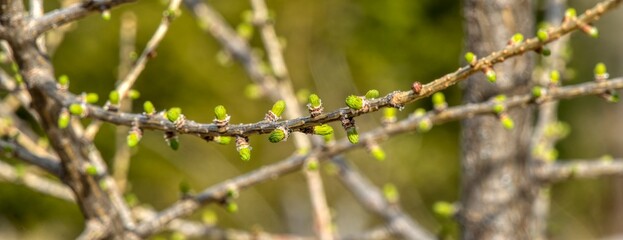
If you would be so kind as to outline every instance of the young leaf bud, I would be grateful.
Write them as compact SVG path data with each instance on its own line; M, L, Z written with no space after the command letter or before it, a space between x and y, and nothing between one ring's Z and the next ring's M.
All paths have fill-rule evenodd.
M524 38L524 37L521 33L517 33L513 35L511 40L512 42L512 44L519 44L523 42Z
M140 128L136 127L132 127L132 128L129 132L128 136L127 137L127 145L130 147L134 147L138 144L142 137L142 132Z
M500 120L504 128L510 130L514 128L514 121L509 116L504 114L500 116Z
M151 115L155 113L156 111L154 106L152 102L148 101L145 101L143 105L144 111L146 114Z
M492 83L495 83L497 81L497 77L496 73L493 69L492 67L488 67L484 69L484 72L486 76L488 81Z
M314 126L313 129L314 134L319 135L323 135L321 136L333 134L333 129L330 125L326 124L321 124L323 125Z
M248 141L247 137L239 136L237 136L236 139L236 148L239 153L241 160L245 161L249 161L251 157L251 148L248 142Z
M70 120L70 116L69 111L65 108L63 108L60 113L59 115L58 122L58 127L62 129L66 128L69 124Z
M366 96L365 94L366 99L373 99L378 97L379 95L379 91L375 89L371 89L373 90L369 90L366 94Z
M85 97L85 101L90 104L94 104L98 102L99 98L98 94L96 93L87 93Z
M276 128L278 129L273 130L269 136L269 141L273 143L276 143L284 140L287 139L288 135L288 133L285 129L281 128Z
M244 95L248 98L253 100L255 99L259 99L263 94L262 90L260 86L256 84L250 84L246 86L244 90Z
M384 124L388 124L395 123L397 120L396 114L397 110L396 108L388 107L383 109L383 116L382 123Z
M559 85L560 81L560 75L559 71L555 70L552 70L550 73L550 84L553 85Z
M381 161L385 160L386 156L384 151L380 146L376 145L373 145L369 147L370 154L376 159L379 161Z
M98 173L97 168L94 166L90 164L88 164L85 169L85 171L88 175L92 176L96 176Z
M119 104L120 99L120 95L118 91L114 90L109 93L109 99L110 103L115 105Z
M542 47L541 49L541 53L540 51L541 55L542 55L546 57L551 55L551 51L550 49L546 47Z
M566 8L565 14L565 18L571 20L571 19L575 19L577 17L577 13L575 8L568 8L567 10Z
M414 113L414 117L421 117L425 115L426 115L426 110L422 108L417 108Z
M356 127L352 127L347 129L347 137L349 141L353 144L355 144L359 142L359 135L357 131Z
M62 75L58 77L58 85L60 89L67 89L69 86L70 80L69 82L69 77L66 75Z
M174 122L180 118L182 112L181 108L175 107L170 109L169 109L166 114L167 119L172 122Z
M214 136L214 141L219 144L224 145L226 145L230 143L231 141L231 137L229 136L216 136L215 138Z
M435 110L440 111L445 110L447 107L448 106L446 102L444 94L442 92L438 92L434 94L433 93L432 99L433 105L435 109Z
M383 194L386 200L390 203L397 203L399 199L399 193L395 185L391 184L392 183L388 183L383 186Z
M249 161L251 156L251 149L247 147L246 147L239 149L239 154L241 158L241 160L245 161Z
M83 104L75 103L74 103L69 106L69 112L74 115L78 116L82 116L83 115L85 110L84 109L82 105Z
M227 116L226 108L224 106L220 105L219 105L214 108L215 113L215 116L217 120L221 121L226 120Z
M433 207L433 211L440 216L447 218L451 218L455 213L456 212L456 208L453 204L446 202L436 202Z
M532 96L536 98L538 98L542 96L543 95L543 91L542 87L538 86L534 86L532 89Z
M505 109L504 105L500 104L501 103L496 103L493 108L494 113L499 114L501 114Z
M543 29L539 29L537 32L537 39L538 37L539 41L543 41L541 42L548 40L549 36L549 35L547 31L548 30Z
M209 210L204 210L201 215L201 222L209 226L212 226L218 223L218 218L217 214L213 211Z
M191 193L191 189L192 190L190 185L186 180L182 180L179 184L178 187L181 195L183 196L187 196Z
M140 92L138 90L132 89L130 91L129 89L128 95L130 98L131 99L135 100L139 98L140 96Z
M178 150L180 145L179 139L176 135L176 137L170 139L169 138L167 142L169 146L172 150Z
M238 210L238 205L234 202L230 202L226 203L226 210L231 213L236 213Z
M602 62L598 62L600 63L597 63L594 69L595 79L597 81L602 81L606 80L609 76L608 72L607 74L607 69L605 64Z
M101 16L103 20L108 21L111 19L111 14L110 10L104 10L101 12Z
M316 108L320 107L322 104L321 99L316 94L312 94L310 95L309 96L309 103L311 107Z
M431 120L428 118L424 118L426 119L422 119L418 124L418 126L417 128L419 132L423 133L427 132L431 130L433 125L432 124Z
M319 164L318 160L314 158L310 158L307 162L306 166L307 170L311 171L315 171L318 170Z
M362 109L363 107L363 98L353 95L351 95L347 97L345 101L347 106L352 109L357 110Z
M251 39L253 35L254 31L252 24L243 22L244 23L240 23L236 28L236 31L240 37L241 37L247 40Z
M477 56L472 52L467 52L465 55L465 59L469 65L474 66L477 62Z
M283 113L286 107L285 101L281 100L278 100L273 106L271 111L279 118Z

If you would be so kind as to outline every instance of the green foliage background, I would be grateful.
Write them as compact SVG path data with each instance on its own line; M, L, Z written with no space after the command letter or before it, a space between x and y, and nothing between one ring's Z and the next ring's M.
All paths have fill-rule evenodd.
M396 90L407 90L413 81L428 82L459 67L463 43L462 9L459 1L411 0L376 1L372 0L352 1L340 0L326 1L281 0L267 2L275 15L278 34L286 40L286 60L296 89L313 91L322 98L326 110L342 107L344 98L350 94L363 94L373 87L384 94ZM221 49L212 37L203 33L189 12L183 8L182 16L177 19L134 87L141 92L141 98L135 102L134 112L140 112L143 100L151 100L158 109L181 107L188 118L198 122L212 122L214 105L225 104L234 124L260 121L272 104L265 99L255 100L244 97L244 89L251 82L236 62L224 67L215 57ZM251 136L252 161L241 162L233 145L221 146L188 136L182 136L180 151L172 151L166 146L161 133L148 131L133 154L128 181L140 202L161 209L179 199L178 183L187 181L196 191L287 157L294 149L292 142L270 144L266 136ZM443 221L434 216L432 205L438 201L459 201L459 123L450 123L423 134L404 134L381 144L389 156L385 162L377 162L362 149L347 153L348 158L379 187L390 182L398 187L404 209L430 230L440 230ZM66 34L64 42L52 57L57 75L66 74L71 77L71 92L96 92L105 97L114 86L117 74L120 15L129 10L138 16L137 50L141 51L157 26L165 6L159 1L139 1L113 10L111 21L105 21L97 15L86 18ZM263 229L270 232L289 232L311 234L312 220L305 182L300 172L243 191L238 201L240 212L232 214L215 205L205 207L218 213L219 226L246 229ZM573 181L552 187L551 233L559 239L580 239L606 235L617 229L614 219L623 219L612 197L621 194L622 180L604 179ZM76 206L9 183L0 182L0 231L17 232L20 238L68 239L76 237L84 226ZM621 156L620 120L623 115L619 105L609 105L597 98L588 97L562 103L561 118L572 125L572 134L558 145L561 158L596 158L606 153ZM622 19L620 9L598 22L602 38L594 40L576 33L572 39L574 56L571 64L574 73L567 84L591 80L592 67L598 61L604 61L610 68L610 76L620 76L622 49L616 43L623 38L612 22ZM325 186L338 231L343 234L358 232L379 225L380 221L360 207L335 178L330 164L323 164ZM241 22L241 13L251 8L247 1L218 1L210 1L234 27ZM95 141L106 160L114 155L114 127L106 123ZM380 114L371 114L358 118L360 133L380 126ZM451 106L461 101L460 85L444 91ZM399 115L403 119L417 107L431 108L429 102L421 101L405 108ZM572 2L580 11L592 4L592 3ZM46 1L46 10L59 7L55 1ZM257 47L263 46L257 35L250 42ZM537 3L536 9L542 14L543 10ZM344 137L344 132L338 132L336 137Z

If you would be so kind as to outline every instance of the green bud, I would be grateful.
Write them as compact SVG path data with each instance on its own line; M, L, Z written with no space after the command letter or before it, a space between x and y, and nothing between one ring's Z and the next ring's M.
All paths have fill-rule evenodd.
M260 86L256 84L250 84L246 86L244 90L244 94L247 98L252 99L257 99L261 97L262 95L262 90Z
M576 9L574 8L569 8L567 9L566 9L565 13L565 17L568 18L575 18L577 15Z
M450 203L446 202L436 202L433 206L433 211L440 216L448 218L451 218L454 214L456 211L456 209L454 205Z
M218 144L225 145L229 144L231 142L232 138L233 137L227 136L216 136L215 138L214 136L214 141L218 143Z
M241 160L245 161L249 161L251 156L251 149L247 146L239 149L239 153Z
M537 32L537 37L539 40L540 41L546 41L549 37L549 36L548 32L544 29L539 29Z
M517 44L523 42L524 38L524 37L521 33L517 33L513 35L512 38L513 43Z
M485 74L489 82L494 83L495 83L497 79L496 73L492 68L488 68L486 69L485 70Z
M365 97L368 99L372 99L377 98L380 94L378 90L375 89L371 89L373 90L370 90L366 93Z
M433 94L432 99L433 104L435 107L436 108L440 107L444 109L447 104L445 99L445 95L441 92L435 92L437 93Z
M396 186L390 183L388 183L383 186L383 193L388 202L393 203L397 203L399 199L399 193Z
M381 161L385 160L386 156L384 150L380 147L377 145L375 145L370 148L370 152L373 157L379 161Z
M589 27L586 33L590 36L594 38L598 38L599 37L599 33L597 28L593 26Z
M236 213L238 210L238 205L234 202L228 202L226 205L226 210L231 213Z
M169 146L172 150L178 150L180 146L179 138L177 136L169 139L167 139L167 142Z
M14 73L18 73L19 71L19 65L15 62L14 61L11 65L11 68Z
M347 130L347 136L349 141L353 144L355 144L359 142L359 135L357 131L356 127L352 127L348 129Z
M250 10L246 10L241 13L241 18L243 22L252 23L253 19L253 12Z
M319 164L317 159L313 158L311 160L310 158L306 165L307 169L307 170L314 171L318 170Z
M388 107L386 108L384 108L383 115L384 118L387 119L394 119L396 118L397 110L396 108Z
M111 104L119 104L120 99L120 95L118 91L114 90L109 93L109 100Z
M172 122L174 122L180 118L182 112L181 108L175 107L170 109L169 109L166 114L167 119Z
M214 110L217 120L223 121L226 120L227 116L226 108L222 105L217 105Z
M322 135L323 137L324 142L327 143L334 141L335 138L333 133L325 135Z
M23 83L23 79L21 74L15 74L15 76L14 77L17 84L21 84Z
M506 116L502 116L500 120L504 128L510 130L514 128L514 121L509 117L505 115Z
M86 168L85 171L88 175L92 176L96 176L97 174L97 168L94 166L89 164Z
M179 190L182 195L186 195L190 194L191 190L191 186L190 185L186 180L182 180L179 184L178 186Z
M495 96L494 99L497 102L503 102L507 100L507 99L506 95L502 94L499 94Z
M278 128L271 132L271 133L269 136L269 141L273 143L276 143L285 140L287 136L287 133L282 129Z
M560 81L560 75L559 71L555 70L554 70L550 72L550 83L554 84L558 84Z
M140 96L140 92L138 90L132 89L130 91L129 89L128 95L131 99L135 100L139 98Z
M309 95L309 103L310 103L312 107L316 108L321 106L322 103L320 98L316 94L313 94Z
M551 50L549 48L545 47L543 47L541 51L541 55L542 55L546 57L551 55Z
M239 36L247 40L252 38L254 31L254 29L251 23L242 22L244 23L240 23L236 28L236 30Z
M597 75L603 75L607 74L607 70L606 65L602 62L598 62L600 63L597 63L594 69L594 74Z
M536 98L538 98L542 96L543 92L543 91L542 87L538 86L534 86L532 89L532 96Z
M68 87L70 80L69 82L69 77L66 75L62 75L58 77L58 82L60 86L61 84L61 86L66 88L67 87Z
M65 109L64 109L62 110L61 111L58 120L58 127L62 129L66 129L69 124L70 120L70 116L69 112Z
M281 117L286 107L285 101L281 100L278 100L273 106L271 111L278 117Z
M618 93L615 91L610 91L608 95L607 100L608 102L615 103L619 102L620 98Z
M154 112L156 111L154 106L152 102L150 101L145 101L143 105L143 106L145 113L150 114L156 113Z
M360 97L353 95L351 95L347 97L345 101L347 106L352 109L357 110L363 108L363 99Z
M74 115L79 116L80 116L84 113L84 109L82 105L78 103L74 103L69 106L69 112Z
M421 117L425 115L426 115L426 110L422 108L417 108L414 113L414 116L417 117Z
M111 19L111 14L110 10L104 10L103 12L102 10L101 16L103 20L108 21Z
M468 64L472 65L476 63L477 61L477 56L472 52L467 52L465 55L465 60L466 60Z
M201 217L202 222L207 225L213 225L217 224L218 220L218 218L217 214L213 211L209 210L206 210L202 212Z
M430 119L427 118L422 120L418 123L418 131L423 133L426 132L430 131L432 128L432 121L431 123Z
M141 138L140 134L134 131L132 131L128 134L127 139L127 145L130 147L135 147L139 142Z
M499 104L495 104L493 108L493 111L497 114L498 114L502 113L505 109L504 105L497 103Z
M96 93L88 93L85 98L85 101L90 104L94 104L98 102L99 98L98 94Z
M321 124L323 125L314 126L313 128L314 134L319 135L323 135L321 136L333 134L333 129L330 125L326 124Z

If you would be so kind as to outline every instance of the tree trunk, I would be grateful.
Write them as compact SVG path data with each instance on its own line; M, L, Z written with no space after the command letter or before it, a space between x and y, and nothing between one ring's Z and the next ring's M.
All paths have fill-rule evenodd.
M463 239L529 239L531 235L530 223L532 216L531 207L538 189L530 180L528 175L529 143L532 128L533 110L529 108L518 108L507 112L514 121L514 129L506 130L495 115L473 117L462 122L462 182L460 221ZM464 8L466 35L466 50L474 52L478 56L485 56L494 51L502 49L516 32L529 36L533 35L534 18L531 0L466 0ZM464 103L480 102L500 94L512 95L529 92L533 63L530 53L494 66L497 76L497 82L493 84L487 81L483 74L476 74L468 79L464 92Z

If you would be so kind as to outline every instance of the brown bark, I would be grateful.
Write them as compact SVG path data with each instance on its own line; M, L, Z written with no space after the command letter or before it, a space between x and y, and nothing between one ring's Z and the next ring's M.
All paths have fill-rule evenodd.
M516 108L508 112L515 123L515 129L505 130L496 116L477 116L463 121L462 136L462 210L460 218L463 239L530 239L531 204L534 200L537 189L528 177L529 143L532 126L532 108ZM466 0L464 8L466 23L466 48L480 56L484 56L505 46L515 32L530 36L533 32L534 18L532 11L532 4L530 0L507 1ZM497 76L497 83L489 83L482 74L475 74L468 79L464 93L464 103L480 102L500 94L512 95L525 93L529 90L533 61L529 54L518 57L494 66Z

